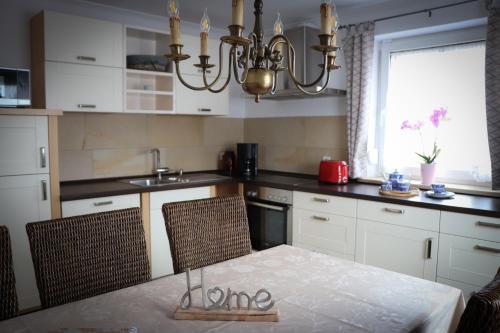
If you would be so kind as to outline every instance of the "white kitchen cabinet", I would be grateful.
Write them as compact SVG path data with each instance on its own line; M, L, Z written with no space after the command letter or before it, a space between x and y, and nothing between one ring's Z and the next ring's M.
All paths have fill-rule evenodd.
M128 195L101 197L78 200L64 201L61 203L62 213L62 217L67 217L91 214L137 207L141 207L140 194L132 194Z
M49 173L49 168L48 129L48 119L44 116L0 116L0 176Z
M167 275L173 274L173 269L169 243L162 211L162 205L165 203L203 199L211 197L211 189L208 185L207 187L200 187L185 189L156 192L150 192L150 212L151 234L151 261L152 277L156 278Z
M61 109L65 111L88 112L123 112L123 70L116 68L50 62L46 62L45 66L46 84L46 100L47 108Z
M229 113L229 88L219 93L212 93L208 91L195 92L192 90L186 87L176 78L175 83L175 109L177 114L204 115L225 115ZM199 86L202 85L202 78L198 75L187 75L183 75L184 80L191 84Z
M500 243L500 218L487 217L449 212L441 212L441 233L485 240Z
M480 287L484 286L492 280L500 266L500 242L493 242L444 234L440 234L440 239L438 269L438 276L445 279L456 281Z
M117 23L78 16L46 11L43 13L44 29L44 40L45 60L60 62L105 66L123 68L123 25Z
M16 286L20 309L25 309L34 307L40 305L28 238L25 227L27 223L51 219L50 190L49 174L41 174L39 175L28 175L4 177L0 177L0 225L4 225L8 228L11 238Z
M355 218L319 212L297 208L293 208L293 245L309 249L343 258L347 258L354 261L355 244L356 222Z
M436 281L436 276L438 245L438 233L436 232L370 221L362 219L357 219L356 246L356 253L355 258L356 262L375 266L401 273L433 281Z

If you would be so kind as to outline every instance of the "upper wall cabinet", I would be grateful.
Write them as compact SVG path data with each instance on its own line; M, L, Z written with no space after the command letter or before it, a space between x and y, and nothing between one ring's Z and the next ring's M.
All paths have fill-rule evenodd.
M52 12L43 12L43 31L45 43L45 60L52 61L84 64L117 67L123 67L123 27L121 24L88 18Z

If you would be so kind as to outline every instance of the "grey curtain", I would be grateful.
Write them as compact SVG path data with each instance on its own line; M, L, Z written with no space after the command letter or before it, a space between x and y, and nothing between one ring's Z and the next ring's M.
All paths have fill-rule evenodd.
M489 4L489 10L487 34L486 49L486 99L487 119L488 135L492 169L492 188L495 190L500 190L500 12L499 1L491 1Z
M347 77L347 122L348 142L349 172L351 178L355 178L366 177L367 173L368 147L368 123L370 103L370 93L371 89L374 49L374 37L375 23L371 22L368 22L348 27L346 36L343 40L343 50L345 58Z

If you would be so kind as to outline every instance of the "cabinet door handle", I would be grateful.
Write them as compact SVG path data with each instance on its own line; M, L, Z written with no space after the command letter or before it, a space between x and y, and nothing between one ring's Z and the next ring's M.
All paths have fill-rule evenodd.
M389 213L398 214L404 214L404 210L400 209L386 208L385 208L382 210Z
M314 196L313 201L324 203L329 203L330 201L329 199L323 198L315 197Z
M477 220L476 225L484 227L497 228L499 228L500 230L500 224L498 224L487 222L478 221Z
M92 104L78 104L78 106L77 104L78 108L96 108L96 105Z
M198 108L198 111L201 112L210 112L213 110L210 108Z
M77 59L82 61L86 61L95 62L96 60L96 58L95 57L85 56L77 56Z
M432 259L432 238L430 238L426 240L425 247L425 258L428 259Z
M479 245L475 245L474 248L476 250L487 252L493 253L500 254L500 249L489 247Z
M40 150L40 167L42 168L46 168L47 164L46 157L46 147L41 147Z
M318 216L314 215L313 217L312 215L312 219L323 222L326 222L330 220L330 218L326 217Z
M42 190L42 200L45 201L48 199L47 186L47 182L46 180L42 180L41 182Z
M94 206L98 207L101 206L112 205L113 203L113 202L111 199L110 201L94 202Z

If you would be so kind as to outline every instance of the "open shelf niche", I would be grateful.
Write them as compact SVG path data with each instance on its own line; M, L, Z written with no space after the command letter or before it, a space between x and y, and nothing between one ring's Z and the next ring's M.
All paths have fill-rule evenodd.
M151 114L171 114L175 112L174 107L174 89L173 67L171 62L167 67L165 72L131 69L127 68L124 76L125 80L125 112ZM125 27L126 45L126 55L155 55L162 56L169 52L168 46L170 45L170 35L163 32L142 29L131 27Z

